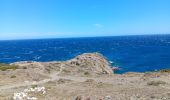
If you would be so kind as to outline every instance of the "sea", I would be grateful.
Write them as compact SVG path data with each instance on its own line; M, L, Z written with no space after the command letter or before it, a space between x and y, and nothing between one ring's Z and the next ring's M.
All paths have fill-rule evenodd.
M74 57L83 53L91 53L96 52L100 53L105 56L112 65L121 68L116 73L136 72L140 72L157 71L162 69L166 69L170 68L170 35L141 35L135 36L124 36L102 37L97 37L75 38L68 38L48 39L44 39L22 40L6 40L0 41L0 62L5 63L11 63L21 61L39 61L43 62L52 61L63 61L68 60Z

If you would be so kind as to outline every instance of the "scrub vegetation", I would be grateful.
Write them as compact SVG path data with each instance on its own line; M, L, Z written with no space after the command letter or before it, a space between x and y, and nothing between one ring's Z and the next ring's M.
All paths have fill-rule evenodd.
M16 70L17 68L17 66L7 64L1 63L0 64L0 69L1 71L5 71L9 69Z

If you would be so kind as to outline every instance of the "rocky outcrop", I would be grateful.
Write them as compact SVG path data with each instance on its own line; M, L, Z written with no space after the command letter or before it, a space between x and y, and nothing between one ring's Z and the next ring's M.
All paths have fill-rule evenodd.
M16 65L20 67L17 67L21 69L24 68L29 69L33 71L44 73L54 73L65 75L71 74L72 75L87 75L104 74L113 74L113 72L111 68L111 64L107 61L105 57L98 53L85 53L83 54L78 56L70 60L62 62L61 61L49 62L36 62L32 61L18 62L14 63L11 65Z
M83 54L78 56L73 59L72 59L66 62L68 63L72 66L81 68L85 70L99 74L113 74L113 72L111 68L111 64L105 59L105 57L98 53L85 53Z

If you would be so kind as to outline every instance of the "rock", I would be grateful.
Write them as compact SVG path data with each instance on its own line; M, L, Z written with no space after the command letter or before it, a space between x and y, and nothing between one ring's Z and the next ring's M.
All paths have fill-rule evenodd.
M68 62L71 66L75 66L86 69L93 72L97 74L113 74L112 67L111 69L111 64L108 62L104 56L98 53L85 53L83 54L78 56L68 61Z
M106 96L102 99L105 100L112 100L110 96Z
M31 94L35 94L33 95L38 94L43 94L44 96L45 92L46 94L45 87L34 87L36 88L32 88L24 89L24 91L16 93L14 93L13 100L37 100L37 98L29 95Z
M75 100L82 100L82 96L77 96Z

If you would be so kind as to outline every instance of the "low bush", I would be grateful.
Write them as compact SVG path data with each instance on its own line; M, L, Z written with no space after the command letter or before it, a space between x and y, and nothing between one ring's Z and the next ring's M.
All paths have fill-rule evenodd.
M166 84L166 82L162 81L151 81L147 83L147 85L158 86L161 84Z
M39 86L37 85L32 85L31 88L35 88Z
M13 75L9 78L17 78L15 77L17 76Z
M16 70L17 68L17 66L11 65L0 63L0 69L1 71L5 71L9 69L11 69Z
M84 72L84 75L90 75L90 73L88 72Z
M23 69L27 69L27 67L23 67Z

